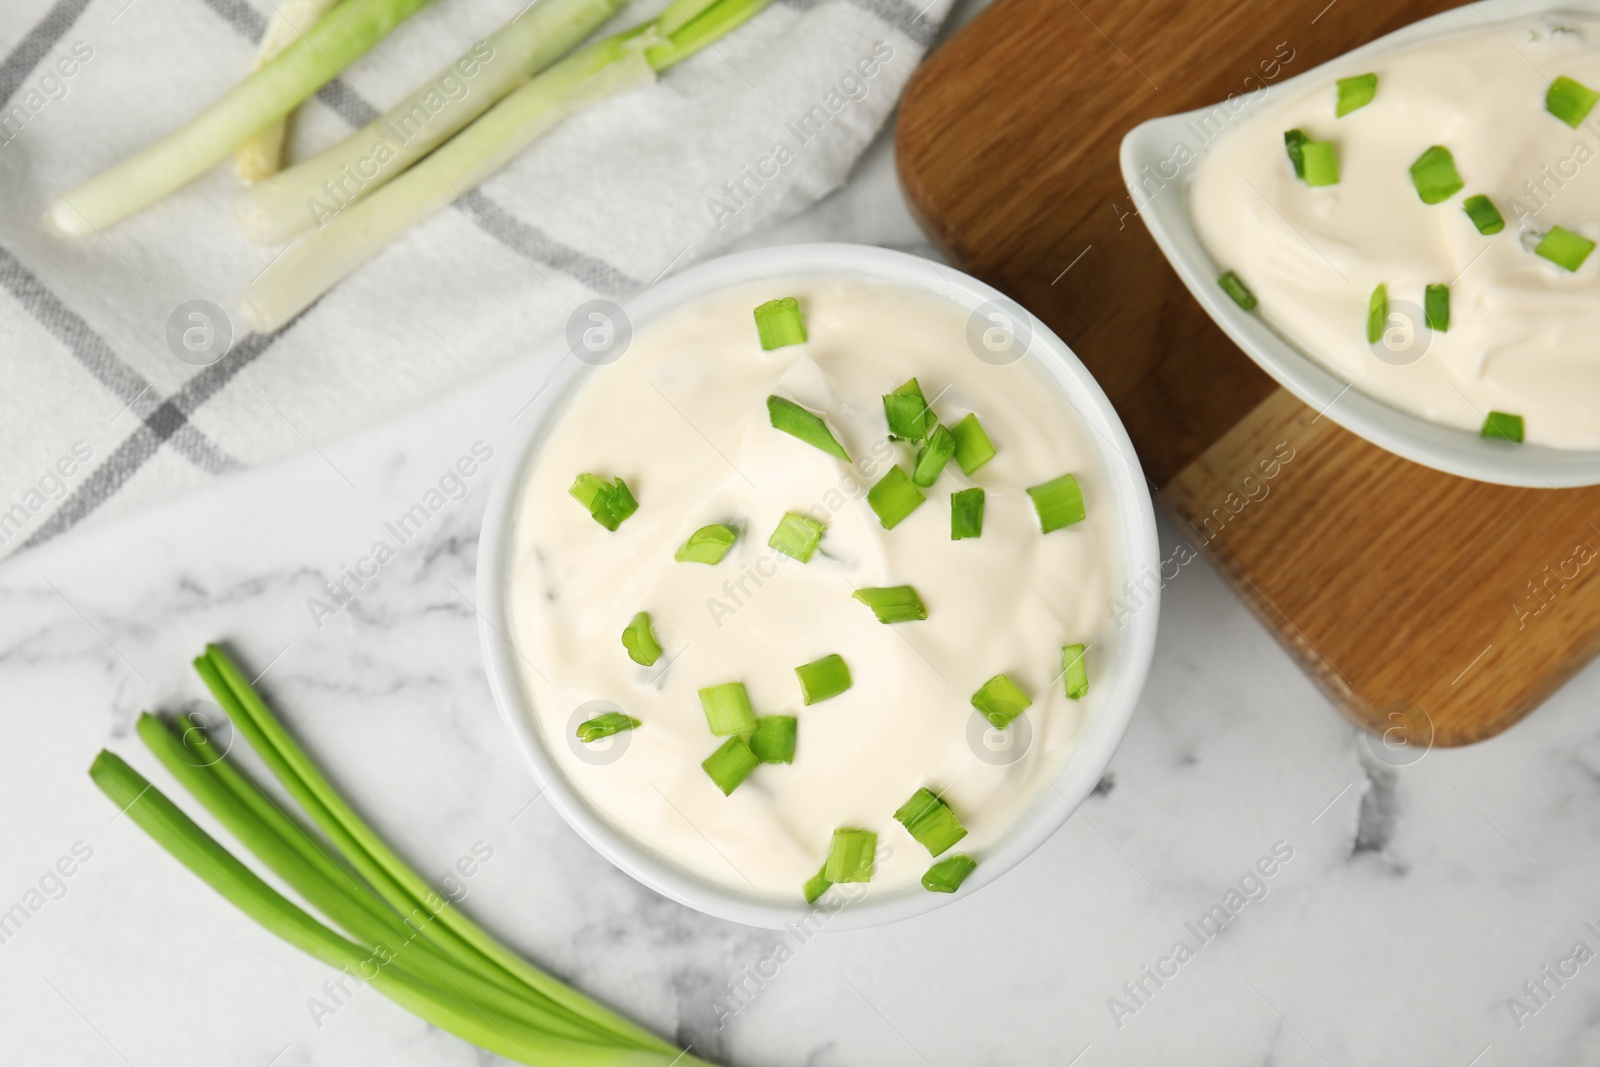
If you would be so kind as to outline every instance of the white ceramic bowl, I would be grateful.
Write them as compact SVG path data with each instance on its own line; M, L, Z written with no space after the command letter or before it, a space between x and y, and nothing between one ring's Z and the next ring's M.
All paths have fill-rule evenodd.
M477 578L481 641L494 698L534 777L567 822L606 858L647 886L687 906L718 917L755 926L775 928L813 913L809 906L752 898L706 881L656 855L594 811L558 771L535 726L511 637L514 631L508 603L510 554L525 476L557 414L591 368L578 358L562 358L558 345L541 358L561 361L552 384L519 418L520 429L492 491L481 534ZM1100 779L1124 733L1152 659L1158 605L1152 598L1103 644L1104 663L1094 683L1103 696L1083 727L1080 743L1048 789L1001 843L982 854L979 865L957 894L933 894L914 886L905 891L866 896L830 916L825 929L838 930L875 926L931 911L996 879L1027 856L1065 822ZM727 256L693 267L639 294L622 306L634 330L646 329L657 318L721 288L767 277L811 273L848 274L932 292L971 310L1003 295L952 268L897 252L845 243L779 247ZM1106 396L1069 348L1030 314L1031 339L1027 357L1057 380L1091 430L1118 514L1119 548L1128 576L1154 575L1160 563L1151 500L1131 443Z
M1474 432L1434 424L1366 395L1298 349L1255 314L1243 311L1216 284L1223 268L1213 261L1198 237L1190 210L1188 185L1207 152L1204 148L1182 173L1145 201L1139 213L1163 253L1199 303L1236 344L1267 373L1311 408L1378 446L1417 463L1466 478L1506 485L1542 488L1600 485L1600 453L1483 440ZM1548 0L1483 0L1420 21L1279 84L1245 103L1212 145L1219 143L1272 97L1301 91L1307 84L1331 79L1334 68L1346 74L1353 59L1456 31L1545 12L1600 10L1595 0L1555 3ZM1148 121L1131 130L1122 141L1120 156L1124 180L1138 205L1144 196L1135 192L1142 169L1170 163L1178 141L1195 148L1187 123L1221 105Z

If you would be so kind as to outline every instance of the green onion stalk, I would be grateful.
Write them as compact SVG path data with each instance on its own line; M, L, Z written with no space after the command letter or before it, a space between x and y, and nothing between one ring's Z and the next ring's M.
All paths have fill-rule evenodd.
M214 165L266 125L286 115L431 0L344 0L288 47L175 132L72 190L49 208L44 216L47 227L61 236L86 236L109 226L155 202Z
M240 181L249 186L281 171L291 112L265 125L240 144L234 151L235 172ZM275 11L261 42L256 63L257 68L265 65L291 45L332 8L339 0L285 0Z
M285 242L369 194L411 166L520 85L578 45L623 6L626 0L539 0L369 124L320 153L285 170L242 194L234 216L250 240L266 244ZM677 0L682 5L710 0Z
M584 107L652 82L656 75L701 50L763 9L772 0L719 0L669 33L661 34L658 20L588 45L523 84L401 176L339 213L285 252L243 293L240 311L251 328L265 333L283 326L374 254L435 212L483 182L560 121Z

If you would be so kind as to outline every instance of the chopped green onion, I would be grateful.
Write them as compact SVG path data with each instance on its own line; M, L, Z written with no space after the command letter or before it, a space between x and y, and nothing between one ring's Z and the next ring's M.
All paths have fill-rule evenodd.
M637 510L638 504L628 487L619 475L611 484L595 474L584 473L579 475L568 492L583 505L597 522L610 531L615 531L623 521Z
M928 617L926 608L914 588L908 585L891 587L860 588L852 596L871 608L880 623L888 624L924 620Z
M1005 729L1011 722L1031 705L1032 701L1009 677L1002 673L991 678L971 697L971 704L997 729Z
M1340 177L1337 155L1333 143L1324 141L1307 141L1301 148L1304 165L1304 182L1311 187L1322 187L1338 184Z
M1234 301L1240 308L1248 312L1254 310L1258 303L1257 299L1234 271L1230 270L1222 274L1219 279L1218 284Z
M957 854L937 862L924 873L921 880L923 887L930 892L951 893L955 892L976 867L976 861L963 854Z
M1310 139L1304 132L1298 129L1292 129L1285 132L1284 137L1286 152L1296 176L1305 179L1305 166L1303 152L1304 145L1309 143Z
M785 297L763 303L753 311L762 350L770 350L807 341L807 335L796 297Z
M931 430L936 421L936 417L924 397L917 379L913 377L889 394L885 394L882 398L890 440L901 440L913 443L921 442Z
M742 736L731 736L710 756L702 762L702 767L725 796L730 794L744 781L760 762Z
M737 539L737 531L725 525L711 524L700 528L692 533L683 545L677 549L674 559L679 562L691 562L714 565L723 559Z
M883 528L892 529L919 507L925 500L925 496L901 467L895 464L869 491L866 500L877 515Z
M774 395L768 397L767 404L771 425L845 462L851 462L850 456L834 436L822 418L792 401Z
M876 848L876 833L861 829L841 828L834 831L828 856L821 875L831 883L870 881L874 871L874 855Z
M1536 254L1571 272L1577 271L1595 247L1595 242L1559 226L1554 226L1541 240L1534 250Z
M1457 170L1452 154L1448 148L1440 145L1432 145L1410 167L1411 178L1421 200L1427 204L1436 204L1448 199L1465 186Z
M797 718L790 716L765 716L756 718L756 726L747 743L760 763L792 763L795 755L797 732Z
M732 682L699 690L699 695L710 732L714 735L721 736L743 734L755 729L756 717L745 686L739 682Z
M767 542L770 547L803 563L808 562L817 548L826 529L826 525L800 513L787 512Z
M1080 487L1074 476L1069 473L1045 483L1029 488L1027 492L1034 504L1040 523L1042 533L1049 533L1082 521L1087 515Z
M1479 435L1484 438L1498 439L1514 442L1522 442L1524 438L1524 418L1518 415L1492 411L1486 416Z
M819 869L818 873L806 882L803 888L805 899L808 904L815 902L833 884L826 878L826 863L823 867Z
M1064 646L1062 650L1063 677L1066 696L1071 699L1080 699L1088 693L1088 678L1085 659L1086 645L1079 643Z
M955 458L962 471L969 476L988 462L996 455L996 451L976 415L970 412L952 427L952 434L955 440Z
M980 486L954 492L951 497L951 539L956 540L980 537L982 532L985 501L985 490Z
M920 788L894 813L894 818L902 824L915 840L922 844L935 857L946 851L968 833L951 809L942 799L926 788Z
M1505 225L1503 217L1492 201L1485 195L1480 194L1467 198L1462 206L1481 235L1491 235L1501 232Z
M1566 76L1558 76L1551 84L1547 92L1546 107L1548 111L1576 130L1600 99L1599 93Z
M1374 72L1340 79L1336 83L1337 93L1336 117L1342 117L1369 104L1375 97L1378 84L1378 77Z
M1431 331L1448 332L1450 320L1450 286L1445 284L1431 284L1426 286L1424 307L1426 324Z
M621 732L634 729L642 725L639 720L620 712L608 712L578 724L576 735L580 741L586 744Z
M839 654L830 654L820 659L795 668L803 692L803 703L808 706L839 695L852 687L852 677L848 665Z
M633 661L644 666L651 666L659 659L663 650L652 628L649 612L639 612L632 619L621 635L621 641Z
M953 434L942 424L932 430L926 442L918 451L912 473L912 480L919 487L926 488L933 485L955 451L955 440Z
M1375 344L1382 340L1388 322L1388 305L1386 285L1380 283L1370 296L1366 330L1368 344Z

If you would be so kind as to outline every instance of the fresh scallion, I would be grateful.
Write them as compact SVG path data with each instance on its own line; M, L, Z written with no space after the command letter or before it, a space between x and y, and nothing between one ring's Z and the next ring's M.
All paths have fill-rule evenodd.
M1485 419L1479 435L1484 438L1504 440L1519 443L1524 440L1524 420L1522 416L1495 411L1490 411Z
M744 781L760 762L742 736L731 736L710 756L702 762L703 769L725 796L730 794Z
M1304 169L1303 179L1308 187L1324 187L1338 184L1340 177L1338 158L1333 143L1325 141L1307 141L1301 147Z
M838 696L852 687L852 678L848 665L842 657L835 653L795 668L801 686L804 704L808 706Z
M633 661L644 666L651 666L659 659L663 650L653 630L649 612L639 612L632 619L621 635L621 641Z
M845 462L851 462L850 456L832 433L823 418L789 400L774 395L768 397L767 404L771 426L791 435Z
M1467 198L1463 203L1463 208L1480 234L1488 236L1501 232L1505 225L1504 219L1497 207L1488 196L1480 194Z
M967 832L951 808L938 796L926 788L920 788L894 813L894 818L904 826L914 839L927 848L931 855L937 857L966 836Z
M931 432L917 454L912 473L912 480L918 487L925 488L931 487L954 454L956 441L950 430L939 424Z
M1595 242L1560 226L1554 226L1543 237L1534 250L1536 254L1570 272L1576 272L1596 246Z
M1048 533L1074 524L1086 518L1086 510L1080 486L1074 476L1068 473L1036 486L1029 488L1027 492L1035 507L1040 522L1041 532Z
M714 735L722 736L743 734L755 729L756 716L745 686L740 682L733 682L700 689L698 693L710 732Z
M908 585L891 587L869 587L856 590L852 596L871 608L880 623L889 624L910 621L921 621L927 618L927 611L915 589Z
M1218 281L1219 286L1242 309L1247 312L1255 309L1258 304L1257 299L1234 271L1230 270L1222 274Z
M971 697L971 704L997 729L1004 729L1030 706L1032 701L1009 677L1002 673L991 678Z
M629 488L620 476L608 483L598 475L583 473L577 477L569 492L589 513L598 523L610 531L616 531L621 523L638 509L638 504Z
M754 310L754 317L762 350L771 350L791 345L805 343L808 337L796 297L784 297L763 303Z
M974 487L954 492L951 497L951 540L981 537L985 504L985 490L981 487Z
M951 431L955 441L955 458L963 473L969 476L990 461L997 453L975 413L970 412L953 426Z
M1062 675L1064 683L1065 694L1068 698L1076 700L1085 696L1088 691L1088 677L1086 665L1086 645L1079 643L1064 646L1062 650Z
M1445 201L1463 188L1465 184L1458 172L1451 151L1442 145L1433 145L1426 149L1409 168L1412 181L1419 196L1425 204L1435 204Z
M788 512L783 517L768 542L768 546L802 563L808 562L815 552L826 529L826 525L799 512Z
M1375 97L1379 79L1375 72L1360 75L1338 79L1336 86L1337 94L1336 117L1342 117L1369 104Z
M588 743L626 731L634 729L642 725L639 720L620 712L607 712L578 724L576 734L580 742Z
M1425 288L1424 310L1426 324L1430 330L1447 333L1450 323L1450 286L1446 284L1429 284Z
M714 565L721 562L737 539L737 531L726 525L712 524L696 529L676 551L674 557L677 562L690 562Z
M757 718L754 731L749 735L748 746L760 763L793 763L796 749L798 719L793 716L763 716Z
M1547 92L1546 107L1548 111L1576 130L1600 99L1600 93L1564 75L1554 79Z
M877 515L883 528L892 529L919 507L926 497L900 465L894 465L867 493L868 504Z
M817 874L807 881L803 888L804 897L808 904L813 903L825 893L832 884L826 877L826 863L823 867L818 870Z
M1386 285L1381 283L1373 290L1369 300L1369 308L1366 323L1366 337L1369 344L1376 344L1381 341L1387 328L1388 316L1388 302Z
M917 443L922 441L935 425L936 417L925 399L917 379L913 377L882 398L890 440Z
M850 828L842 828L834 830L828 856L821 875L830 883L867 882L873 876L876 845L876 834L869 830Z
M1304 145L1310 142L1309 136L1299 129L1292 129L1284 132L1285 150L1295 174L1298 178L1305 179L1305 166L1303 152Z
M925 889L931 892L954 893L977 866L975 860L963 854L957 854L939 861L929 868L922 877L921 883Z

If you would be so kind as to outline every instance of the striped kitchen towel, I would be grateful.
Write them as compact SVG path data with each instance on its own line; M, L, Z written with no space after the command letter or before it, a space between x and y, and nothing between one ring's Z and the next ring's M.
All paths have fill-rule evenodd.
M64 191L174 128L251 69L271 0L9 0L0 40L0 556L229 471L317 445L387 416L559 333L586 300L623 298L655 279L813 202L836 187L884 121L947 11L946 0L780 0L732 35L644 88L568 120L487 183L389 248L292 323L271 335L245 334L236 297L281 251L247 243L230 219L237 188L229 165L220 166L153 208L87 239L63 240L45 233L40 214ZM436 0L309 101L295 123L295 154L302 155L344 137L516 13L526 0ZM636 0L612 26L647 19L665 0ZM209 344L179 343L193 329Z

